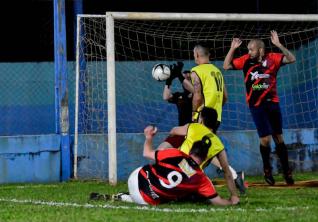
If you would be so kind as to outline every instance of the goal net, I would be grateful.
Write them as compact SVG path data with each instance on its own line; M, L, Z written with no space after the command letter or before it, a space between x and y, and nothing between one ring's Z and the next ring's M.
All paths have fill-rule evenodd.
M295 17L291 16L292 22L285 18L276 20L266 18L262 21L255 18L244 21L238 17L237 22L233 19L223 20L200 18L191 19L191 14L184 20L177 20L183 17L176 13L176 18L160 20L141 19L138 15L135 19L114 19L115 78L116 118L116 140L117 154L119 162L115 163L121 169L117 171L120 177L125 177L133 167L142 165L143 130L145 126L151 123L157 126L162 135L157 138L157 144L171 128L178 125L177 110L175 106L164 101L162 95L164 84L153 79L150 72L154 64L161 63L170 65L178 61L184 61L184 70L190 70L195 64L193 60L193 47L199 41L205 41L209 44L211 53L211 62L221 69L228 92L229 99L223 110L222 123L219 130L230 132L250 130L256 130L245 100L245 91L244 80L242 71L224 71L222 67L224 58L228 51L233 37L240 37L243 42L241 46L236 52L235 57L247 53L247 42L253 38L261 38L265 43L267 51L280 52L270 41L270 30L276 30L283 45L294 53L297 59L296 63L282 66L278 73L278 91L283 118L283 129L317 128L318 122L317 107L318 81L317 66L318 26L317 21L295 21ZM108 174L108 124L107 77L106 16L81 15L78 20L77 89L77 108L75 125L76 172L78 177L85 178L97 178L106 179ZM178 80L173 80L172 91L183 91ZM237 146L243 146L241 141L237 141Z

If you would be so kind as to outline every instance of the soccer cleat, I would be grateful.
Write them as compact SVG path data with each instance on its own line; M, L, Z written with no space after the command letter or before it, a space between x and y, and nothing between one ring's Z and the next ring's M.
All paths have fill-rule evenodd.
M290 172L286 173L288 174L284 174L284 178L287 185L294 185L294 179L292 177L292 173Z
M111 196L107 194L100 194L95 192L91 192L93 193L90 193L90 195L89 199L92 200L102 200L106 201L111 199Z
M275 180L272 174L271 170L265 169L264 172L264 178L267 183L272 186L275 185Z
M237 188L240 192L241 194L245 194L246 192L246 188L244 182L244 173L243 171L241 172L237 172L237 178L233 181L235 181L235 184Z
M112 200L118 201L122 201L124 196L129 195L129 193L127 192L120 192L116 194L113 194L111 197Z

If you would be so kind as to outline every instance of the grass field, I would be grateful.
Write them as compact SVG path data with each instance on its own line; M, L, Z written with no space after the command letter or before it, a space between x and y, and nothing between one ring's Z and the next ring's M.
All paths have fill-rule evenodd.
M204 204L182 203L174 203L161 205L157 207L144 207L126 203L117 202L89 201L88 199L90 192L113 193L127 190L127 184L121 183L115 187L110 186L103 182L89 181L73 181L65 183L45 184L11 184L0 185L0 221L104 221L141 221L145 222L152 221L196 221L281 221L318 221L318 187L293 187L279 186L275 187L263 186L249 186L247 195L241 196L241 201L240 205L232 207L217 207ZM307 180L318 180L318 173L303 173L295 175L296 181ZM249 184L258 184L263 182L262 177L245 177ZM226 188L221 185L216 185L219 194L224 197L228 196ZM282 181L280 175L276 176L277 181Z

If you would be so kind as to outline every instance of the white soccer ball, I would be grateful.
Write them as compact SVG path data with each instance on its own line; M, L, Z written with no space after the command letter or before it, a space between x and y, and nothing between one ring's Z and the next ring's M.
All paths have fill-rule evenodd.
M154 65L154 66L152 70L152 75L155 80L160 81L164 81L168 79L170 77L171 71L169 66L164 64L158 64Z

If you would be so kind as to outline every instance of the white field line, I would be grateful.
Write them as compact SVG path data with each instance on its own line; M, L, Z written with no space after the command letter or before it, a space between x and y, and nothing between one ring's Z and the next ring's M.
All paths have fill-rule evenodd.
M46 188L58 187L61 185L57 185L51 184L50 185L44 184L40 184L36 185L32 184L33 185L26 185L10 186L0 186L0 189L20 189L35 188L41 188L45 187Z
M284 207L264 208L246 209L233 207L229 208L213 208L213 206L209 209L199 209L183 208L185 209L177 208L173 209L169 208L160 208L148 206L116 206L108 204L101 205L87 204L72 203L60 202L56 202L50 201L50 202L38 200L28 200L8 199L0 198L0 202L6 202L22 204L41 205L59 207L64 207L87 208L94 208L113 209L136 210L141 210L159 212L183 213L201 213L220 212L231 211L244 212L251 211L262 212L283 211L291 211L308 210L312 208L308 206L304 207Z

